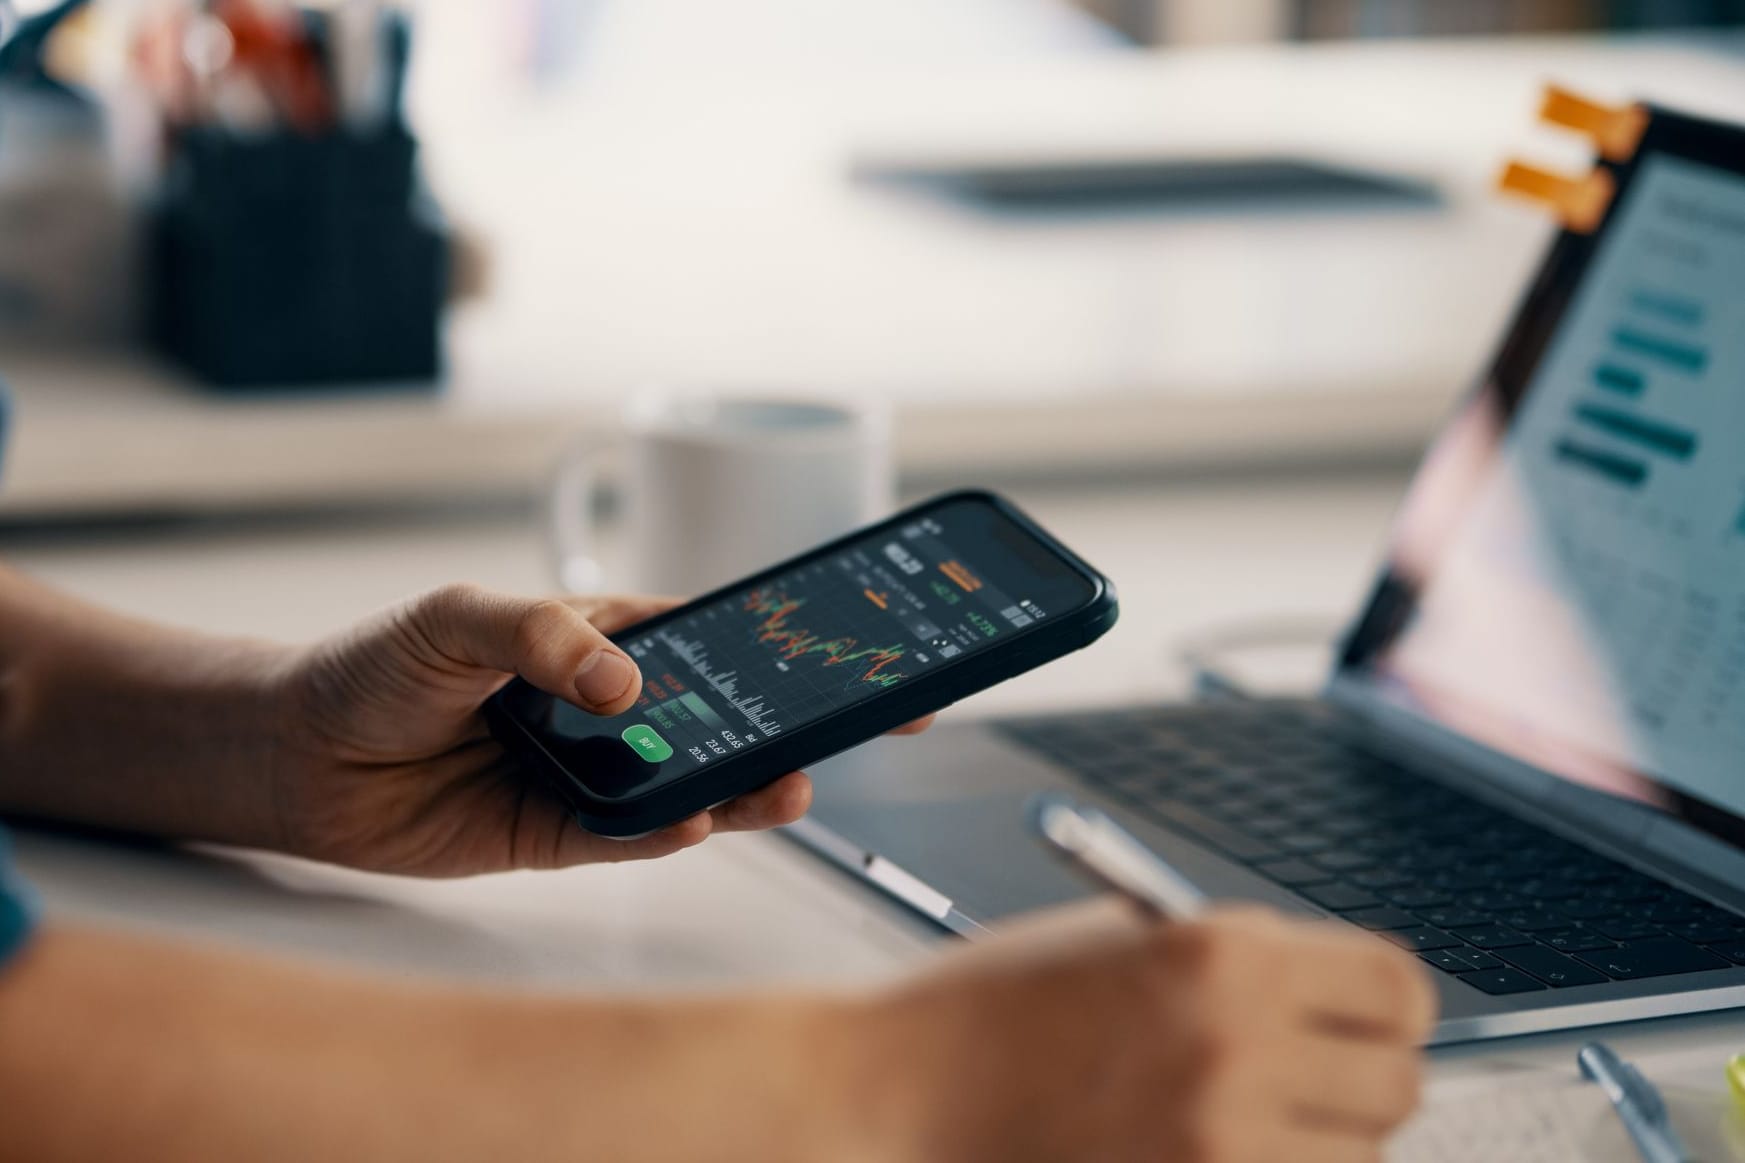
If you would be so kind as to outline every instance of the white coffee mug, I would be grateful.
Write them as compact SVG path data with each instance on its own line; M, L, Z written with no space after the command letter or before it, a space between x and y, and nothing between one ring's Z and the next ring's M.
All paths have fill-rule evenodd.
M618 513L628 568L610 579L616 588L692 597L779 561L886 514L894 502L889 415L885 408L792 398L726 397L680 394L647 396L628 407ZM551 498L551 538L559 584L572 593L599 589L609 577L598 558L594 500L601 447L580 446L561 464Z

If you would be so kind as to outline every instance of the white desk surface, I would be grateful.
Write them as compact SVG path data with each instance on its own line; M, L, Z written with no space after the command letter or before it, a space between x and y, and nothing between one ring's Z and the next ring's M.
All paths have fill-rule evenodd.
M345 872L278 858L116 846L33 833L20 837L20 858L54 913L332 959L401 974L455 975L513 985L585 990L725 986L798 979L839 982L875 980L917 963L937 941L930 930L773 837L726 837L661 863L423 883ZM1166 660L1166 646L1210 625L1282 614L1339 615L1362 592L1402 481L1391 475L1019 490L1014 495L1122 585L1124 620L1098 648L1012 682L951 712L968 715L1181 694L1182 677ZM510 518L351 527L293 526L237 531L197 526L140 531L95 542L50 538L0 543L6 560L78 592L143 615L209 628L301 639L327 631L419 588L461 578L532 593L549 585L538 537L528 521ZM1745 1018L1730 1015L1637 1025L1611 1032L1622 1049L1654 1070L1713 1080L1724 1057L1745 1045ZM1438 1053L1435 1093L1453 1096L1511 1071L1568 1073L1582 1035L1539 1037Z

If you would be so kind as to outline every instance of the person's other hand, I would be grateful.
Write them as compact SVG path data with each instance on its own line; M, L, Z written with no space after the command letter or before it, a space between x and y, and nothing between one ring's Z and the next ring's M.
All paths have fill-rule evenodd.
M1092 1159L1105 1163L1376 1163L1386 1141L1419 1102L1422 1044L1434 1026L1434 991L1416 960L1369 934L1333 924L1293 922L1261 909L1221 912L1195 923L1140 925L1126 906L1101 903L1039 920L964 951L918 979L897 986L871 1004L865 1037L880 1048L864 1070L861 1101L885 1124L911 1130L897 1157L1011 1162Z
M414 599L298 656L285 682L281 755L273 773L275 805L289 851L354 867L437 876L658 857L695 845L713 832L770 828L797 820L809 806L812 788L805 774L791 773L759 790L646 836L628 841L595 836L579 828L557 799L519 771L491 737L478 710L484 701L517 674L554 696L604 716L631 708L642 689L637 667L606 635L676 605L672 600L637 597L522 599L455 584Z

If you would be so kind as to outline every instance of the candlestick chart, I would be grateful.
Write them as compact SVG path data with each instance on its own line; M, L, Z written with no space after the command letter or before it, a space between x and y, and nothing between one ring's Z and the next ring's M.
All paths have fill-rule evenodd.
M846 670L853 680L881 688L892 686L906 677L898 667L908 652L903 645L867 645L858 637L850 635L828 636L806 627L803 612L809 604L807 599L794 597L778 589L759 589L747 594L742 610L755 620L754 634L757 642L773 650L784 663L814 662L822 668Z

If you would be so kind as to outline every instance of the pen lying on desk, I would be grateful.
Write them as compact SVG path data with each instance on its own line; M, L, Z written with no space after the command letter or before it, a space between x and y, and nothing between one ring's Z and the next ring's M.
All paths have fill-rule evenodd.
M1116 891L1159 918L1178 920L1193 919L1206 909L1206 895L1104 812L1078 804L1065 795L1051 793L1038 796L1031 806L1031 822L1038 839L1102 886Z
M1635 1067L1623 1061L1605 1044L1593 1041L1582 1048L1577 1059L1582 1074L1600 1086L1615 1109L1645 1163L1699 1163L1688 1152L1672 1127L1667 1108L1659 1092Z

